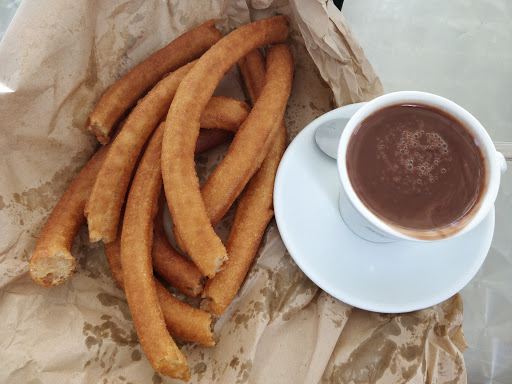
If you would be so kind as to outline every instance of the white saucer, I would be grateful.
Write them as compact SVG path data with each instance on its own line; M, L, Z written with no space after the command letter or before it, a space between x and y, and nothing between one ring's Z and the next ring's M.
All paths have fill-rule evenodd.
M390 243L372 243L357 236L346 226L338 211L338 199L340 185L336 162L321 151L315 143L314 134L319 124L332 118L332 111L314 121L301 131L287 149L278 169L274 190L274 207L277 224L284 243L295 262L310 279L322 289L339 300L359 308L376 312L391 313L407 312L425 308L442 302L461 290L475 275L485 259L491 244L494 229L495 213L493 209L480 225L470 232L459 237L430 244L402 241ZM358 109L355 105L340 108L348 118Z

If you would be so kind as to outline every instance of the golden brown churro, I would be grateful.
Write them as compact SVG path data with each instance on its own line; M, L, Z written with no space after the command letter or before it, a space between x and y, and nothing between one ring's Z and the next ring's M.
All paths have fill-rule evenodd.
M137 170L130 189L124 216L121 243L121 259L125 292L139 340L147 358L154 370L168 376L185 380L190 379L190 373L186 358L175 344L167 329L154 278L151 257L153 230L153 220L158 208L158 198L162 185L160 165L159 161L161 154L161 138L163 134L164 124L157 129L150 140Z
M154 220L153 239L152 259L154 270L161 278L181 291L192 296L196 296L202 291L203 287L202 281L203 276L194 263L177 252L168 241L163 224L163 212L165 204L160 203L160 209Z
M223 38L202 56L180 85L168 114L162 149L162 164L164 185L167 199L175 225L187 252L204 275L212 278L227 258L226 249L212 227L203 200L194 166L194 150L199 133L201 115L214 90L222 77L237 61L259 46L286 41L288 34L288 18L284 16L277 16L255 22L239 28Z
M293 61L289 47L285 45L277 45L270 48L267 53L267 68L261 93L257 99L249 115L237 132L225 157L201 189L203 200L209 218L214 226L222 218L232 204L242 191L249 180L259 167L269 150L272 140L282 121L291 89L293 74Z
M95 134L100 142L104 143L108 142L110 134L113 128L131 106L135 104L140 97L166 74L199 57L222 37L221 32L216 29L214 21L210 20L202 25L185 33L160 50L150 56L136 67L132 69L107 89L91 113L86 123L86 128Z
M205 346L211 346L215 345L215 337L212 331L212 323L211 315L206 312L192 307L176 298L155 278L155 283L158 297L168 331L175 336L187 340L199 343ZM121 237L121 231L115 241L104 245L108 263L117 284L124 290L123 273L122 269L120 249Z
M273 140L271 148L260 168L251 179L238 205L233 225L226 246L229 256L225 268L212 279L208 280L202 295L204 299L201 305L217 315L223 314L240 288L259 246L266 227L273 215L272 205L274 181L278 166L286 147L286 127L283 121ZM238 63L251 101L254 105L262 89L265 75L265 61L259 50L254 50Z
M102 147L89 161L73 180L53 210L38 239L36 247L30 261L30 275L35 282L46 287L58 285L72 275L76 262L70 251L74 240L81 226L85 220L83 213L84 207L99 170L110 147Z

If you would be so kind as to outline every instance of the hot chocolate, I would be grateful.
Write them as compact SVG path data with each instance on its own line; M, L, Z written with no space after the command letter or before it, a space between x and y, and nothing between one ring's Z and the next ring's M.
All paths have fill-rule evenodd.
M484 162L477 142L463 126L451 116L431 107L420 105L396 105L379 110L365 119L353 133L348 146L346 158L347 169L350 181L355 191L364 204L375 214L384 220L399 227L415 230L432 230L454 225L470 212L477 202L483 190L484 178Z

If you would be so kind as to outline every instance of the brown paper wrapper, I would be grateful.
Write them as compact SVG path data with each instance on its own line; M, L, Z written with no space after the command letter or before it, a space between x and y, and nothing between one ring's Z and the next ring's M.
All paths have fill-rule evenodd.
M23 2L0 46L0 82L13 92L0 94L0 114L2 118L0 184L0 319L0 382L67 382L78 383L179 382L154 373L140 348L123 291L116 286L109 271L102 245L88 243L86 227L81 230L71 252L78 259L75 274L62 285L48 289L39 286L29 279L28 264L38 236L51 211L74 176L95 151L96 141L82 126L102 92L129 69L185 31L213 17L224 33L248 22L278 13L288 14L292 20L290 42L297 67L286 117L290 140L313 119L339 105L368 100L382 93L382 85L342 16L331 3L318 0L265 1L219 0L201 3L200 12L195 2L84 1L71 4L65 0ZM186 342L179 342L192 370L192 383L260 383L387 383L391 382L430 383L467 382L462 352L466 347L462 331L462 302L458 295L435 307L403 315L385 315L354 309L319 290L296 266L282 243L275 222L271 223L245 282L235 300L214 327L221 340L213 349ZM233 69L220 84L217 93L244 98L237 71ZM198 173L202 181L221 159L223 147L198 157ZM225 238L232 213L217 228Z

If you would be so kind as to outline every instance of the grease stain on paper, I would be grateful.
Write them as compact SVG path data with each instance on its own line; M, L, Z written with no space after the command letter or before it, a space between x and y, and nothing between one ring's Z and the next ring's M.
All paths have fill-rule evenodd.
M238 357L236 356L234 356L230 362L229 365L231 368L236 369L236 368L239 364L240 362Z
M247 383L252 369L252 361L250 360L246 360L240 365L240 369L237 374L236 384Z
M400 323L404 328L406 330L412 333L420 325L422 325L422 320L419 318L414 316L408 315L402 315L397 318Z
M152 380L153 384L161 384L163 382L163 378L162 377L159 373L155 372L152 378Z
M142 356L141 352L137 349L134 349L131 354L131 360L134 361L140 361L142 357Z
M276 266L272 268L263 266L260 264L254 264L251 268L246 280L253 280L258 275L265 274L266 284L259 291L261 299L249 301L246 305L238 308L230 314L228 321L234 325L228 332L229 335L236 332L240 329L248 330L251 322L263 322L270 323L278 319L282 321L288 321L303 308L314 300L318 291L318 287L310 280L306 276L295 264L288 253L284 251L282 256ZM244 291L243 285L240 292Z
M97 344L100 349L105 339L109 339L119 346L127 346L134 347L138 345L138 338L134 329L128 331L119 327L119 325L111 320L111 316L105 315L100 317L103 323L99 325L93 325L88 322L84 322L82 333L86 338L85 342L89 350L90 349Z
M90 152L86 150L82 150L75 155L71 160L69 165L62 168L53 175L50 180L37 187L28 189L20 193L14 193L12 196L14 203L20 205L28 211L31 212L38 210L48 211L53 208L71 182L90 156Z
M400 336L401 330L396 322L391 319L386 323L378 327L367 340L363 342L353 350L346 363L335 365L332 374L332 382L352 382L355 384L375 384L383 375L390 365L392 357L397 350L397 343L391 340L392 336Z
M414 364L408 367L409 368L402 367L401 373L404 380L406 382L410 381L415 375L418 370L419 364Z
M390 363L391 358L397 347L396 342L388 339L380 341L382 343L363 343L358 347L354 351L347 362L339 365L335 365L332 375L333 382L341 382L345 383L352 382L355 384L375 384L383 375Z
M130 320L132 319L130 311L126 299L121 299L113 295L102 292L97 295L98 299L103 306L110 307L118 307L123 316L125 320Z
M193 373L196 374L201 374L207 371L207 367L206 363L202 362L201 362L197 364L193 367Z
M424 353L423 345L403 345L399 350L399 354L409 362L416 360Z
M91 278L96 279L105 276L111 277L111 272L107 263L103 246L99 243L88 244L88 236L86 228L84 226L79 233L76 243L72 249L72 254L80 254L82 257L77 258L77 267L76 272L81 273Z
M316 285L298 268L287 251L286 250L279 264L272 274L269 274L268 285L260 291L265 299L265 308L267 309L271 322L281 316L284 321L290 320L294 314L298 312L313 299L318 289Z
M194 367L190 367L191 374L196 376L197 377L197 381L200 382L208 368L208 365L203 361L202 361L192 366Z
M21 193L13 193L13 199L15 203L21 205L30 212L32 212L38 209L45 211L50 211L56 203L58 201L59 195L71 182L74 176L73 170L77 167L70 165L57 172L52 178L51 180L35 188L30 188Z
M99 325L94 325L88 322L83 323L82 333L85 337L84 342L89 351L95 347L96 351L95 357L88 360L84 365L84 369L93 364L98 365L102 368L106 369L105 373L108 373L112 370L114 362L120 347L130 347L135 348L139 343L135 330L127 331L123 329L117 324L111 320L111 316L104 315L100 317L103 323ZM102 350L103 342L108 339L112 340L117 345L114 349L108 348Z

